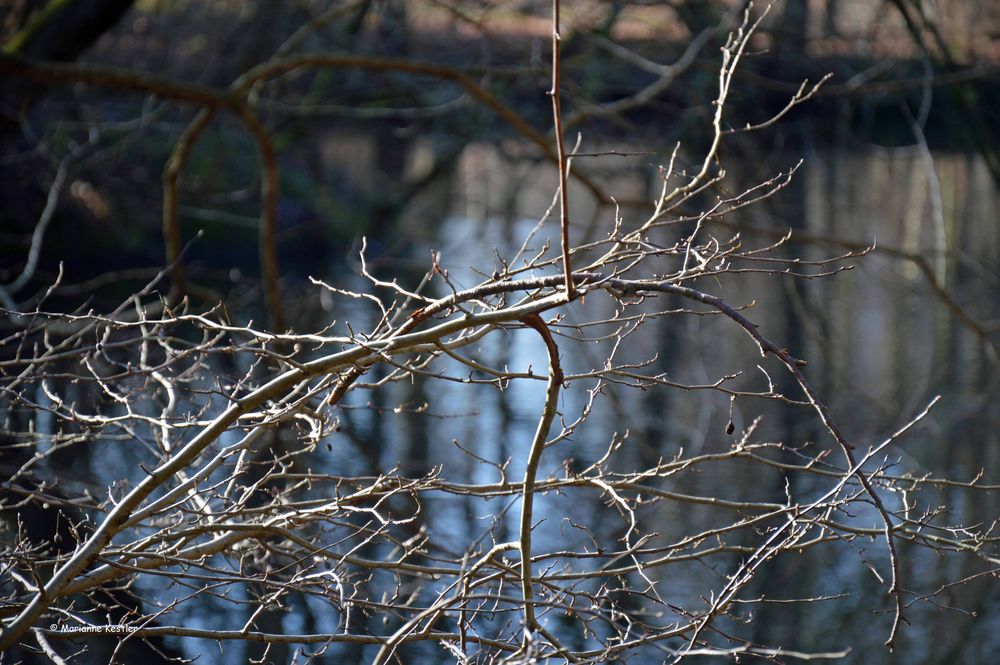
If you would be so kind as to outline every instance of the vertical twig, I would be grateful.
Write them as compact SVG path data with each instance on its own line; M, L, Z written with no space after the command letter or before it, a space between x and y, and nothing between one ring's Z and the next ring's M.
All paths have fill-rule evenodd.
M525 620L525 640L531 632L541 633L569 662L577 661L537 620L534 609L531 561L531 532L533 516L533 501L537 474L540 461L556 411L558 396L564 377L559 358L558 348L547 325L536 312L523 318L521 322L537 331L545 343L550 366L544 407L531 445L525 470L519 536L521 560L521 581Z
M169 299L172 303L178 301L185 295L186 285L184 269L181 260L182 238L178 216L178 188L179 178L192 149L198 138L203 132L214 114L214 108L204 107L188 125L177 142L164 170L163 179L163 211L162 228L165 244L167 264L170 268L172 284Z
M284 332L285 326L283 308L278 285L280 274L275 241L279 187L277 158L273 144L266 130L246 105L238 106L238 113L257 143L261 169L261 211L258 235L259 257L262 278L271 329L278 333Z
M28 254L24 267L18 277L5 288L11 293L16 293L28 285L34 276L41 256L41 249L46 230L53 218L67 174L68 163L77 151L74 150L65 156L59 163L47 196L45 205L33 232Z
M560 45L560 0L553 0L552 7L552 87L549 93L552 99L554 122L554 128L556 139L559 181L561 244L567 299L571 301L575 298L575 290L570 259L569 230L569 209L567 187L567 160L564 142L560 95L560 76L561 68Z
M277 332L284 331L284 319L278 284L279 270L274 238L276 227L278 192L277 159L274 148L266 131L249 109L240 103L235 109L258 145L261 168L261 216L259 232L259 247L261 270L271 329ZM186 282L184 268L180 260L182 237L178 215L179 185L180 175L197 140L206 128L214 113L214 108L205 107L194 118L180 137L168 162L163 175L163 232L166 248L166 259L171 268L172 287L170 301L177 301L185 294Z

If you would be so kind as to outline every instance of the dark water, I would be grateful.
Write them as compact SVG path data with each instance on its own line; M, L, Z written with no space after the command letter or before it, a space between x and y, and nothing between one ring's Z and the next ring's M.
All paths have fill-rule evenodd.
M922 424L888 448L882 460L896 473L998 483L998 365L990 349L1000 321L1000 227L997 216L1000 192L978 157L941 152L928 156L916 148L808 149L798 153L774 151L757 160L732 159L722 192L740 192L805 159L791 186L700 231L723 241L739 232L746 247L768 246L792 228L793 236L775 254L818 261L874 245L868 254L840 263L852 268L812 280L751 272L698 282L698 287L742 307L766 336L809 362L806 372L849 440L861 449L880 441L920 411L935 394L943 398ZM520 479L544 398L547 357L536 332L497 329L460 353L490 367L536 375L504 387L465 383L470 369L443 357L418 378L351 393L339 412L343 427L307 460L315 472L347 476L389 471L413 478L433 471L454 484L491 484ZM885 545L860 537L777 558L762 570L741 597L823 601L748 605L743 624L728 618L719 624L742 639L808 652L853 649L846 662L950 663L991 662L1000 626L1000 596L992 576L982 575L907 609L911 621L894 656L883 649L890 621L884 586L872 571L886 572ZM754 441L786 444L774 458L795 461L789 450L831 447L811 410L748 397L731 401L719 391L659 387L642 391L611 385L593 397L593 379L571 380L558 402L561 422L571 423L589 409L589 418L568 438L545 450L538 478L559 477L595 464L615 441L623 443L605 464L609 472L632 472L668 460L727 452L734 443L725 430L730 417L738 433L760 418ZM486 144L469 146L460 156L447 184L413 199L399 226L406 231L405 250L387 234L371 243L391 258L377 267L380 277L416 281L435 251L455 288L472 287L524 248L520 258L558 244L556 222L542 219L553 200L557 176L551 167ZM705 499L784 502L788 491L807 502L835 483L727 460L676 471L655 481L656 487L677 496L636 512L638 530L632 534L618 507L595 489L540 495L536 503L535 553L551 553L553 570L566 563L558 552L590 549L649 532L648 548L662 548L732 520L732 513L706 504ZM777 367L762 361L752 342L727 319L681 313L650 318L622 343L616 357L678 384L707 386L730 374L733 390L792 389ZM483 500L454 492L427 493L417 522L437 551L460 557L475 541L482 547L517 537L519 504L516 493ZM644 146L584 144L575 163L618 200L624 227L636 226L649 214L665 152ZM669 624L677 607L699 610L741 560L730 552L699 560L681 560L650 568L649 578L665 605L633 597L633 610L647 603L660 625ZM945 556L900 542L901 574L910 600L995 567L996 546L983 545L990 557ZM937 522L944 525L989 525L1000 513L995 493L943 485L911 497L885 491L883 499L891 510L913 502L931 509L947 505ZM300 331L346 319L357 332L378 322L377 308L314 291L298 314ZM330 136L318 145L330 169L363 182L377 156L363 136ZM347 617L321 600L296 597L276 628L289 632L341 632ZM576 243L604 236L614 223L615 210L573 184L571 206ZM601 368L610 344L559 338L564 370L571 377ZM174 622L193 627L229 628L242 622L225 603L180 605ZM566 325L611 318L617 303L596 293L564 310ZM608 630L587 637L571 621L554 627L573 649L591 648ZM443 649L428 645L404 649L405 662L452 662ZM878 527L878 514L859 502L840 521L860 529ZM373 648L330 648L327 662L365 662L374 656ZM93 456L92 476L110 483L126 474L105 456ZM376 573L364 589L370 599L395 591L399 580ZM166 602L182 594L158 579L144 579L136 585ZM418 171L428 149L418 143L408 152L406 169ZM339 287L366 290L366 280L335 271ZM242 662L249 652L234 642L223 650L228 662ZM651 314L685 304L660 299L639 309ZM392 631L373 616L350 630ZM660 662L664 654L654 648L639 651L638 662ZM599 338L610 326L596 327L561 333ZM595 570L603 560L572 560L574 570ZM205 649L203 641L181 640L192 656ZM756 539L749 533L734 536L734 545L753 546ZM388 370L375 368L364 379L374 385ZM600 581L579 582L578 590L597 592ZM231 597L249 599L248 590L234 584ZM380 545L365 553L372 557L393 555ZM41 411L38 431L52 427ZM419 591L432 598L434 583Z
M888 449L884 460L897 475L927 475L997 484L998 372L992 349L1000 316L1000 228L997 217L1000 193L983 164L974 156L868 145L862 149L807 150L801 155L773 153L753 169L730 164L726 187L737 192L805 159L793 183L783 191L702 231L722 239L740 231L746 244L763 246L793 228L792 238L778 254L819 260L874 246L868 254L845 262L852 269L808 281L779 275L748 274L698 286L737 305L756 303L748 315L767 336L810 362L807 372L850 441L862 448L883 439L941 394L941 401L922 424ZM895 656L881 646L890 625L883 588L866 565L885 571L883 546L860 540L775 564L761 573L749 593L783 599L830 597L820 603L756 608L751 626L733 628L747 639L816 651L854 647L848 662L871 662L864 652L875 648L878 662L916 663L987 662L995 649L1000 597L990 576L949 589L940 604L962 606L977 616L919 603L907 613L913 622ZM380 397L383 405L431 404L426 416L390 415L373 422L357 416L361 429L380 441L380 463L410 475L440 466L442 476L460 484L500 482L500 464L513 479L520 476L544 394L543 380L516 381L502 393L490 386L424 381L392 387ZM507 158L489 145L468 147L456 166L447 212L420 234L412 255L418 264L436 250L456 287L470 287L498 266L497 253L509 258L535 230L528 250L559 242L554 221L535 227L552 200L556 173L547 165ZM545 453L540 477L562 475L565 464L580 469L600 458L614 437L628 437L610 467L631 470L680 455L695 456L728 450L729 399L718 392L662 388L642 392L611 388L595 402L587 425ZM754 346L730 321L715 317L677 315L654 320L630 338L618 359L643 362L678 383L708 385L726 375L741 373L731 386L743 390L764 390L775 368L762 367ZM469 541L491 534L498 542L517 533L517 501L508 497L485 501L433 494L426 499L426 526L447 549L461 550ZM572 496L545 495L538 502L537 551L588 546L581 524L599 538L622 538L624 527L615 509L595 492ZM577 158L619 202L626 228L649 212L634 203L654 198L656 168L667 157L643 146L583 147L583 152L640 152ZM705 497L783 501L787 479L733 463L665 478L663 489ZM756 439L797 446L830 445L812 412L761 400L738 399L730 412L737 432L762 415ZM915 595L981 572L993 564L973 557L944 557L902 543L901 575ZM545 374L545 351L533 331L495 332L465 352L487 365ZM731 557L708 562L671 564L652 571L659 593L684 606L720 587ZM651 543L664 545L721 522L716 510L680 501L663 503L640 515L644 529L657 532ZM928 506L947 505L943 524L989 523L999 515L995 493L945 488L919 496ZM614 207L599 207L582 188L574 187L571 205L576 238L597 238L613 224ZM606 348L566 344L566 373L582 373L598 368ZM590 382L580 381L564 392L559 406L562 419L572 422L588 403ZM609 317L613 302L599 296L568 308L568 323ZM878 515L861 506L844 519L859 526L878 527ZM808 498L825 487L792 479L793 490ZM469 375L457 362L444 359L436 367L454 377ZM891 509L913 498L886 494ZM459 445L491 463L461 453Z

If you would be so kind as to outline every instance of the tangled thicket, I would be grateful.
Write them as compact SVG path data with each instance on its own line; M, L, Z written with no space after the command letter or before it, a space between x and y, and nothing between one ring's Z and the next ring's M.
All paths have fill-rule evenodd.
M735 30L724 48L710 145L692 169L678 168L680 146L659 170L663 188L646 219L609 218L599 237L573 245L565 182L574 177L559 126L558 94L554 95L562 192L513 256L499 256L475 287L461 288L438 255L415 286L368 269L362 249L360 274L370 287L362 292L315 281L353 319L310 334L277 334L234 321L223 306L196 313L186 300L158 296L161 279L180 279L177 263L111 313L46 313L44 298L33 312L7 312L21 328L1 341L2 418L21 461L4 485L19 501L3 507L27 515L36 507L60 522L57 540L38 542L27 517L3 540L3 649L24 643L58 658L61 641L87 639L93 626L127 625L117 644L173 636L297 645L304 658L347 644L377 645L376 663L391 662L417 641L429 644L457 662L605 662L648 650L669 661L700 654L750 654L773 658L837 657L741 639L740 627L768 602L820 603L827 597L775 598L748 593L759 570L788 558L831 547L875 576L888 601L873 601L871 610L892 613L885 643L892 647L913 603L933 603L944 588L927 588L900 575L900 548L979 557L996 565L994 524L954 525L938 502L941 487L963 488L972 496L989 486L895 472L889 447L928 412L900 415L900 430L878 442L847 440L808 378L809 367L757 320L751 303L730 303L714 293L751 273L783 279L823 279L849 267L865 250L819 260L789 259L779 251L786 239L763 245L718 235L719 221L776 194L794 177L795 168L726 196L719 148L731 132L724 117L732 78L754 29L750 18ZM322 460L335 447L365 446L340 434L341 410L370 407L372 394L417 381L442 402L398 404L397 411L460 410L463 392L537 382L537 424L520 460L486 459L469 442L454 442L465 465L367 475L333 475ZM710 453L684 453L637 468L627 450L637 391L712 391L749 411L762 400L812 412L826 435L815 443L770 441L758 435L759 419L718 433L729 447ZM759 351L759 381L734 373L703 385L682 384L655 367L654 357L637 357L637 340L687 317L722 318ZM761 485L785 478L786 500L680 491L677 479L718 474L758 478ZM105 488L49 461L85 445L131 473ZM574 447L601 400L613 399L617 426L597 458L584 461ZM516 330L531 330L548 368L492 366L489 349L511 341ZM489 505L490 516L463 536L427 514L453 500L469 509ZM305 605L325 621L297 632L260 630L258 619ZM671 522L678 510L698 511L701 528L679 533ZM294 68L330 64L314 57L279 64L248 82ZM205 110L181 141L193 140L212 112ZM239 99L227 92L220 103L243 113ZM808 99L814 89L804 85L787 108ZM549 246L549 229L559 227L563 247ZM572 506L584 503L599 508L582 516Z

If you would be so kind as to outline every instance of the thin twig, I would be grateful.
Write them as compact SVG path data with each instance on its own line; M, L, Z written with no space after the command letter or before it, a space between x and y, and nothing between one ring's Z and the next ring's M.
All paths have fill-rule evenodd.
M560 0L552 0L552 86L549 92L552 102L559 182L560 219L561 245L567 301L575 300L575 287L573 281L570 254L569 225L569 204L567 186L567 159L564 141L560 88L561 66Z

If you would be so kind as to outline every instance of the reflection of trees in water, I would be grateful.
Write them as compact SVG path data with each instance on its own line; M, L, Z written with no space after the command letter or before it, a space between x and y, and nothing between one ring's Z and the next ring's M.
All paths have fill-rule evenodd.
M941 428L933 436L917 435L891 452L895 472L920 474L929 469L949 469L951 477L971 479L990 464L989 440L996 428L985 397L998 389L991 362L954 362L964 354L979 354L980 340L943 303L911 261L894 253L898 250L917 254L934 240L919 156L911 150L871 150L866 155L839 150L815 152L796 186L782 193L784 198L747 221L748 235L756 228L797 228L805 255L818 258L835 239L869 239L878 224L878 252L860 262L857 270L826 280L759 283L735 290L734 302L752 292L760 300L754 312L791 348L804 349L825 395L837 395L833 411L848 414L844 423L854 440L865 443L886 435L893 414L905 412L931 391L972 397L947 400L934 419ZM753 612L756 641L787 644L797 639L834 648L837 635L870 635L870 616L854 603L876 592L875 581L853 566L861 558L885 564L869 542L781 558L763 569L748 594L787 599L830 596L830 600L789 610L787 606L766 604ZM951 245L973 250L948 252L948 268L965 276L947 278L948 289L985 321L994 302L984 282L968 278L973 266L994 265L995 229L988 212L999 199L982 164L974 159L942 152L934 157L945 184ZM653 389L637 398L644 426L633 432L622 463L635 469L703 438L711 453L722 441L727 406L717 398ZM797 473L764 475L741 464L711 474L684 475L669 482L680 491L713 496L758 496L765 500L783 501L787 484L795 495L818 491L823 484ZM722 337L705 337L713 323L701 320L693 327L675 326L668 317L662 322L655 371L691 371L693 357L707 358L706 376L718 376L738 355ZM737 417L763 409L768 433L794 446L823 440L809 414L795 409L775 409L740 399L735 406ZM913 640L937 662L946 662L963 648L961 635L978 623L952 614L946 622L931 609L913 609L942 633ZM954 505L960 508L952 520L990 523L997 508L994 501L960 499L961 489L921 490L928 505ZM698 506L651 517L664 534L689 532L691 526L721 522L718 512ZM901 547L905 577L934 585L940 578L930 556L905 543ZM604 428L607 436L632 406L633 395L617 399L613 389L607 399L609 418L594 418L590 427ZM987 612L991 606L988 584L964 584L954 595ZM724 565L688 572L694 578L723 579L729 568ZM948 576L963 580L981 569L969 559ZM594 529L612 540L621 535L622 526ZM698 429L705 408L714 413L703 432ZM746 369L747 382L762 378L751 365ZM792 464L798 455L784 451L777 458ZM594 497L592 514L601 515L600 498ZM677 575L662 576L667 589ZM579 461L580 448L565 453Z
M859 262L859 269L822 281L731 284L726 295L738 304L752 293L760 300L753 312L771 335L805 351L827 394L839 396L833 411L851 415L843 420L854 441L864 442L883 436L894 415L911 409L930 389L952 396L935 414L933 435L917 433L893 452L899 474L940 468L956 479L968 479L993 462L990 442L996 423L987 398L997 387L989 363L952 360L976 357L980 342L964 323L942 312L944 306L906 259L877 253ZM339 413L343 430L333 437L340 449L289 457L285 472L299 473L308 468L336 476L377 475L398 464L400 475L416 479L442 464L442 477L451 483L496 482L497 470L460 453L451 439L496 464L514 456L511 471L523 464L523 440L530 432L539 382L513 383L504 391L428 381L435 371L459 366L446 360L412 380L364 392ZM725 453L732 441L724 435L729 414L726 396L656 387L639 394L611 385L597 402L589 427L547 453L542 476L562 477L562 460L576 473L593 463L625 421L636 424L615 462L618 470L639 469L673 457L683 445L688 455ZM853 595L801 606L765 605L754 609L751 638L762 643L807 643L818 649L839 647L838 635L869 635L871 618L856 599L877 597L880 587L855 565L861 557L882 568L886 564L878 548L860 540L783 556L762 568L746 595L785 599ZM875 174L888 170L892 178L920 167L915 155L875 153L865 157L818 154L815 169L806 171L790 205L771 209L748 221L748 228L777 227L801 215L802 236L863 237L873 217L904 209L915 197L903 188L876 198L868 185ZM651 323L656 334L632 338L622 360L638 363L657 354L647 371L681 382L706 384L735 367L742 369L741 390L760 386L762 375L743 359L744 343L716 318L669 316ZM428 538L428 549L408 557L413 566L434 566L438 556L461 557L463 544L481 538L483 546L512 538L516 522L504 509L517 503L512 493L483 502L468 495L430 492L418 507L411 493L398 493L386 506L394 515L417 518L392 529L394 539ZM946 189L951 239L969 251L949 257L947 283L965 307L995 307L978 276L989 266L996 243L988 220L996 194L978 162L941 153L936 157ZM536 541L540 551L584 548L621 542L629 527L602 491L540 497ZM682 470L665 477L660 488L690 496L782 502L787 481L793 495L808 496L826 484L799 472L776 472L735 458L713 466L712 471ZM739 565L758 532L750 528L730 541L734 548L708 560L665 565L650 576L662 597L689 612L705 589L722 583ZM658 533L648 546L665 547L693 532L729 525L734 511L678 500L637 511L643 528ZM805 412L740 397L733 406L738 433L755 412L764 412L763 437L796 446L822 438ZM488 265L491 246L511 252L494 234L507 234L512 225L485 219L443 226L443 247L464 224L483 224L448 254L448 266ZM361 598L415 590L422 603L431 603L443 585L420 573L358 572L351 587ZM287 608L258 616L259 626L278 634L292 625L319 631L347 617L293 593L284 601ZM494 367L543 367L532 338L508 332L489 337L467 353ZM902 542L900 548L904 577L930 586L981 572L972 559L939 567L936 555ZM648 583L633 570L605 589L594 581L579 581L576 593L605 594L600 601L621 615L640 615L657 604L639 592ZM912 637L912 644L948 659L968 654L969 644L956 636L962 617L943 619L931 608L913 607L910 620L933 625L925 639ZM919 490L924 504L954 506L949 523L988 523L996 512L995 502L957 487ZM93 486L110 485L135 470L91 458L89 447L47 457L41 469L54 476L70 476L84 466L100 470ZM275 455L294 453L301 444L300 430L283 426L257 444L245 483L265 479ZM932 233L918 211L893 213L903 221L879 241L882 248L918 249ZM48 385L68 401L95 407L113 402L95 386L55 376ZM947 593L950 602L989 615L995 602L986 584L964 584ZM374 607L353 613L347 628L357 634L381 633L401 623ZM369 514L349 514L341 525L313 532L324 542L335 543L353 529L371 526ZM555 614L552 628L574 648L585 649L589 639L566 614ZM251 369L245 360L221 353L210 360L209 376L239 376ZM286 566L296 558L278 548L267 558L245 562L247 573ZM336 311L359 329L373 326L379 314L361 305ZM571 420L587 400L578 388L565 392L560 407L564 419ZM567 371L585 371L601 360L586 348L565 358ZM265 586L249 587L245 615L254 614L257 597L266 597L282 575L277 571ZM353 553L369 562L391 555L393 545L370 542ZM596 297L569 314L568 324L610 304ZM362 658L372 647L348 645L329 648L339 658ZM483 629L503 630L512 612L481 617ZM255 510L272 504L267 485L245 507ZM154 417L166 396L154 390L143 411ZM406 647L400 652L416 659L432 658L424 646ZM802 460L794 452L776 449L773 458L789 464ZM325 489L300 490L288 498L330 497ZM10 421L13 433L29 428L15 410ZM387 377L388 367L365 375L373 385ZM873 516L862 510L844 519L870 523ZM482 173L498 188L505 183L496 173ZM441 620L440 629L454 630L451 618ZM852 358L884 363L868 368ZM858 384L858 378L871 376L878 382ZM233 611L220 601L218 615ZM878 302L878 317L866 310ZM165 603L173 596L151 594ZM493 510L497 522L482 518ZM844 181L846 171L861 177ZM426 252L414 243L415 257ZM44 521L25 520L40 529ZM726 630L745 630L737 622Z
M659 316L661 308L683 305L680 290L656 300L637 282L626 282L571 305L557 326L567 372L593 372L560 391L558 424L567 436L543 454L536 507L532 573L542 624L519 620L531 600L516 595L519 483L541 405L546 356L516 317L473 346L450 349L472 361L444 358L416 368L404 354L364 358L377 366L343 365L337 377L363 381L337 409L340 432L314 413L315 399L295 414L271 399L229 433L267 427L266 434L210 480L226 481L244 495L206 486L204 497L177 495L175 523L158 514L121 537L164 539L159 555L177 557L179 546L213 542L213 531L183 534L184 520L201 529L216 506L253 535L210 556L175 564L166 590L138 582L146 599L112 588L114 611L152 612L208 579L227 591L211 597L203 587L170 614L215 626L250 623L275 644L245 649L250 656L287 660L292 649L275 636L294 631L351 633L357 641L328 647L328 657L359 661L375 652L364 638L388 641L437 630L468 654L472 637L497 636L496 654L520 643L524 659L538 648L600 649L598 645L644 633L660 638L675 621L697 634L707 591L723 590L761 554L760 542L788 527L784 502L807 502L847 474L816 453L829 443L814 414L754 393L775 376L775 390L794 396L800 388L776 361L756 361L746 340L732 334L733 320L699 311ZM675 280L723 294L737 306L759 299L749 315L768 336L808 359L820 394L839 396L831 409L860 448L882 438L937 391L951 395L924 429L888 451L893 472L946 471L949 478L970 478L989 459L997 424L989 406L997 382L980 321L995 320L995 193L980 163L936 154L945 205L927 216L920 161L912 155L850 150L844 125L832 153L806 146L812 159L777 199L705 224L695 246L688 217L641 247L653 274L672 274L682 253L728 257L751 273L703 265ZM463 150L462 139L419 140L405 123L383 123L357 131L352 144L369 148L367 164L349 149L308 160L314 173L355 173L364 186L347 197L371 240L370 270L409 289L420 280L430 246L447 248L432 280L435 297L481 282L525 237L517 228L546 207L555 180L550 169L484 143ZM827 649L873 641L869 624L885 586L858 571L865 562L886 573L886 554L868 541L880 516L852 485L853 498L828 505L826 541L795 547L815 524L800 514L778 554L758 568L736 604L710 624L732 640ZM153 423L170 398L163 382L75 383L58 364L49 364L48 387L67 402L54 408L83 432L76 408L137 421L121 428L136 448L108 436L92 441L124 453L111 464L107 455L50 453L36 467L53 478L67 478L85 460L108 486L127 478L142 484L162 433ZM997 506L957 485L936 483L911 491L920 506L950 505L954 513L900 522L898 544L908 600L950 581L971 579L940 596L989 615L993 602L972 556L935 569L936 550L984 545L940 524L990 524ZM288 337L279 343L249 331L228 330L225 350L206 343L197 382L181 381L184 390L216 391L203 410L194 391L183 404L191 412L177 439L228 404L214 378L246 376L245 395L281 367L293 373L322 343ZM880 245L853 274L803 280L753 274L753 260L728 239L737 228L750 248L791 227L797 233L776 256L822 260L878 233ZM392 338L371 334L381 316L368 301L329 310L304 295L295 300L296 330L317 330L334 317L357 350ZM608 348L573 343L574 324L596 319L613 328L624 310L645 318L653 336L623 335L618 368L602 367ZM920 603L906 614L934 634L901 647L953 659L969 655L962 616L945 622ZM580 155L585 187L635 191L634 175L656 165L643 156ZM377 16L366 47L406 56L410 34L403 5L389 4ZM727 148L758 172L735 178L740 188L787 167L784 148L735 142ZM572 207L599 252L612 220L604 203L580 200ZM529 287L470 296L461 305L482 313L558 285L534 281ZM176 323L139 316L174 359L190 341L172 328ZM897 511L909 480L882 476L870 498ZM16 465L30 464L31 419L9 420ZM77 542L42 510L29 541ZM394 324L408 330L459 315L458 308L438 309L428 322L414 303ZM475 364L534 375L494 390ZM734 192L710 187L676 214L695 214ZM807 5L792 1L778 19L803 38ZM136 542L107 555L130 567L154 560ZM605 380L586 429L567 425L591 404L584 387ZM440 652L424 641L397 649L403 660L426 661ZM433 208L434 191L451 177L452 214ZM723 386L743 393L731 404L711 383L735 368L743 374ZM262 44L276 14L258 13L250 30ZM764 421L742 451L738 439L759 412ZM385 282L371 289L384 303L403 297ZM353 31L361 28L374 3L357 3ZM323 378L312 374L301 390L330 391ZM419 97L419 85L395 79L393 90ZM636 223L636 202L622 200L627 229ZM124 339L135 331L124 323L100 323ZM247 351L260 365L254 371L231 355ZM441 338L412 356L443 353ZM610 441L622 444L606 464L599 461ZM450 221L417 231L417 219ZM952 539L925 542L921 529ZM699 21L691 5L683 6L686 21ZM477 124L473 113L449 128ZM94 502L73 509L101 515ZM684 648L684 632L664 645ZM533 244L553 235L550 221ZM637 643L639 657L659 652ZM491 557L480 559L496 543L506 543ZM594 257L581 250L577 267ZM480 192L473 202L454 194Z

